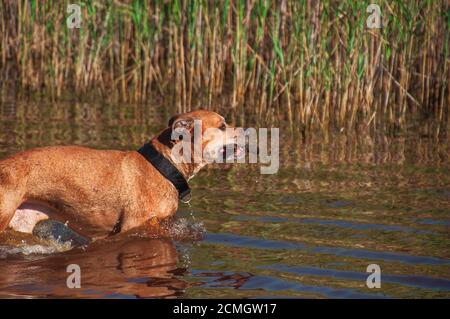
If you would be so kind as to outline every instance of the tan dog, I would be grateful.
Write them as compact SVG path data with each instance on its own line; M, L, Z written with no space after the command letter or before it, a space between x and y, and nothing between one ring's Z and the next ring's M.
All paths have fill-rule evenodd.
M78 146L54 146L34 149L22 152L0 161L0 232L8 227L18 231L31 233L35 224L48 218L66 223L77 232L91 238L99 238L125 231L144 224L150 220L160 220L175 215L178 205L179 193L176 187L151 163L141 154L135 151L96 150ZM224 133L222 139L202 139L201 146L203 151L212 150L210 156L223 156L224 153L212 154L216 150L230 144L235 145L236 136L225 136L226 125L224 118L214 112L200 110L175 116L171 119L167 128L149 142L159 154L163 155L182 175L185 180L190 180L207 162L177 163L171 151L179 141L171 140L172 130L184 130L192 132L195 120L202 120L202 132L210 128L216 128Z

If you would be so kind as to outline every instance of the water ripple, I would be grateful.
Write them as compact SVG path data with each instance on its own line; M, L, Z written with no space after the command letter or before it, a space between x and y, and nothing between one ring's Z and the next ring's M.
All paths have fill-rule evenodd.
M285 241L273 240L268 240L246 236L237 235L229 233L207 233L205 240L209 243L250 248L279 250L284 249L293 250L297 249L306 250L312 253L327 254L357 258L384 260L412 264L443 265L450 265L450 260L428 256L419 256L402 254L398 253L374 251L362 249L355 249L335 247L319 246L308 246L304 244Z
M274 265L262 266L256 267L262 269L270 269L283 272L293 273L299 275L307 275L314 276L331 277L341 279L361 281L365 281L368 275L367 273L332 269L303 266L291 266L279 264ZM450 280L442 278L436 278L423 276L407 275L399 275L385 274L383 273L381 277L382 282L392 283L427 289L434 289L446 291L450 291Z

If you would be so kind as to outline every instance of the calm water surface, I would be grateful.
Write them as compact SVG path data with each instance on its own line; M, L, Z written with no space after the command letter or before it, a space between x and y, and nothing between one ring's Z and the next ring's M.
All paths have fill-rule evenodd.
M450 177L449 140L437 141L422 135L399 136L395 138L361 134L355 138L340 134L301 143L282 133L281 166L277 175L259 175L259 166L247 164L206 169L191 181L193 199L190 206L181 203L171 238L152 238L136 232L96 242L88 247L68 250L64 247L9 231L0 235L0 297L76 297L125 298L148 297L173 298L220 297L405 298L450 297ZM172 112L159 111L147 106L111 106L99 104L62 103L58 104L9 102L0 105L0 158L21 150L44 145L80 144L97 148L136 149L165 125ZM82 272L81 289L66 289L66 266L79 263ZM382 271L382 289L366 288L366 269L369 264L378 264Z

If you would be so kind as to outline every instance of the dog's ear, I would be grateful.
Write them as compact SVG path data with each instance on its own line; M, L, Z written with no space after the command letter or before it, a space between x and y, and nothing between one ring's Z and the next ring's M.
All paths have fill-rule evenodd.
M194 124L194 119L190 117L181 116L173 116L169 121L168 125L172 127L172 131L184 130L188 130L189 131L193 128Z

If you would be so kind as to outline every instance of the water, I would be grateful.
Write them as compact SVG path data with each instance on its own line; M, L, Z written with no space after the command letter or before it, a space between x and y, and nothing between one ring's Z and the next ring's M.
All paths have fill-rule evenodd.
M71 249L67 246L38 240L29 236L9 231L0 235L0 297L76 297L127 298L148 297L171 298L221 297L394 298L450 298L450 177L449 140L439 141L413 133L392 138L370 134L316 136L303 144L282 133L281 166L277 175L260 175L258 165L216 166L203 171L190 182L194 194L190 206L181 204L169 238L153 238L137 231L125 236L115 236L87 247ZM78 144L99 148L136 149L166 124L168 118L173 112L156 108L127 105L115 106L95 104L61 103L57 104L8 102L0 106L0 158L20 150L43 145ZM366 288L367 266L374 263L382 268L382 285L380 289ZM68 264L78 264L81 268L81 289L66 288Z

